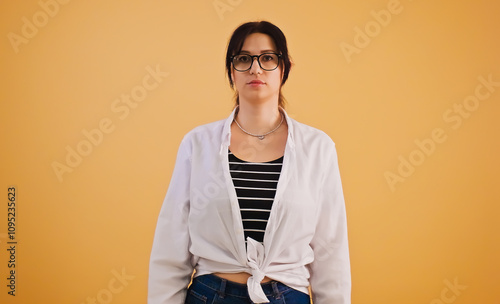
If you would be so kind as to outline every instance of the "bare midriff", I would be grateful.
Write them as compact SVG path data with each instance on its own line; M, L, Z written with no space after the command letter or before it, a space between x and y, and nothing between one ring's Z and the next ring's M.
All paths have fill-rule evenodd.
M214 273L214 275L227 280L230 281L242 284L246 284L248 279L251 275L245 272L242 272L238 273ZM272 281L269 277L265 277L264 278L261 282L262 283L266 283Z

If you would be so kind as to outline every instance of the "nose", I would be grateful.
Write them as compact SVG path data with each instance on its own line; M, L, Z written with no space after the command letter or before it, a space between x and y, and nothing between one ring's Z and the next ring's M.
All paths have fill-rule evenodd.
M258 58L256 57L254 57L252 63L252 65L249 71L251 75L252 74L262 74L262 70L258 61Z

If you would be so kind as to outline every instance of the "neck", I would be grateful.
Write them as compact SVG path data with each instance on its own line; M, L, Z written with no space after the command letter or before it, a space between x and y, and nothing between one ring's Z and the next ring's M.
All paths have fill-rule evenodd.
M239 124L247 131L256 134L262 134L268 132L276 127L280 123L281 119L281 114L279 110L277 102L275 103L253 104L245 103L240 101L238 112L236 118Z

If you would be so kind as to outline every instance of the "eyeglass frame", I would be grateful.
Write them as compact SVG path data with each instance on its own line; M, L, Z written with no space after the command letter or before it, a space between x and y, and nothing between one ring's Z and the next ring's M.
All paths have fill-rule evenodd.
M252 67L254 62L254 58L256 58L260 68L265 71L272 71L278 68L280 64L280 61L282 57L282 55L277 53L271 52L267 52L259 55L241 54L231 56L231 62L234 70L241 72L245 72L250 70ZM260 57L264 55L267 55L272 54L278 56L278 63L276 67L272 69L267 69L263 68L260 61ZM240 70L236 69L234 63L234 58L237 56L247 56L251 57L251 63L249 68L245 70Z

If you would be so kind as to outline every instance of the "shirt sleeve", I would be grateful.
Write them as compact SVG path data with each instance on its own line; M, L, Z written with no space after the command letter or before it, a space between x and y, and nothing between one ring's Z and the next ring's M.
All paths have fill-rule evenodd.
M148 288L148 304L184 304L188 285L194 268L192 264L192 256L189 251L190 241L188 226L190 187L190 174L191 170L190 151L188 142L185 137L180 144L174 169L168 190L159 214L150 260Z
M320 195L320 205L316 230L310 246L314 249L314 261L309 265L311 272L310 282L314 304L347 304L351 303L351 283L350 264L348 244L347 225L345 205L338 164L337 155L334 143L331 141L330 157L326 159L326 164L322 179L322 193Z

